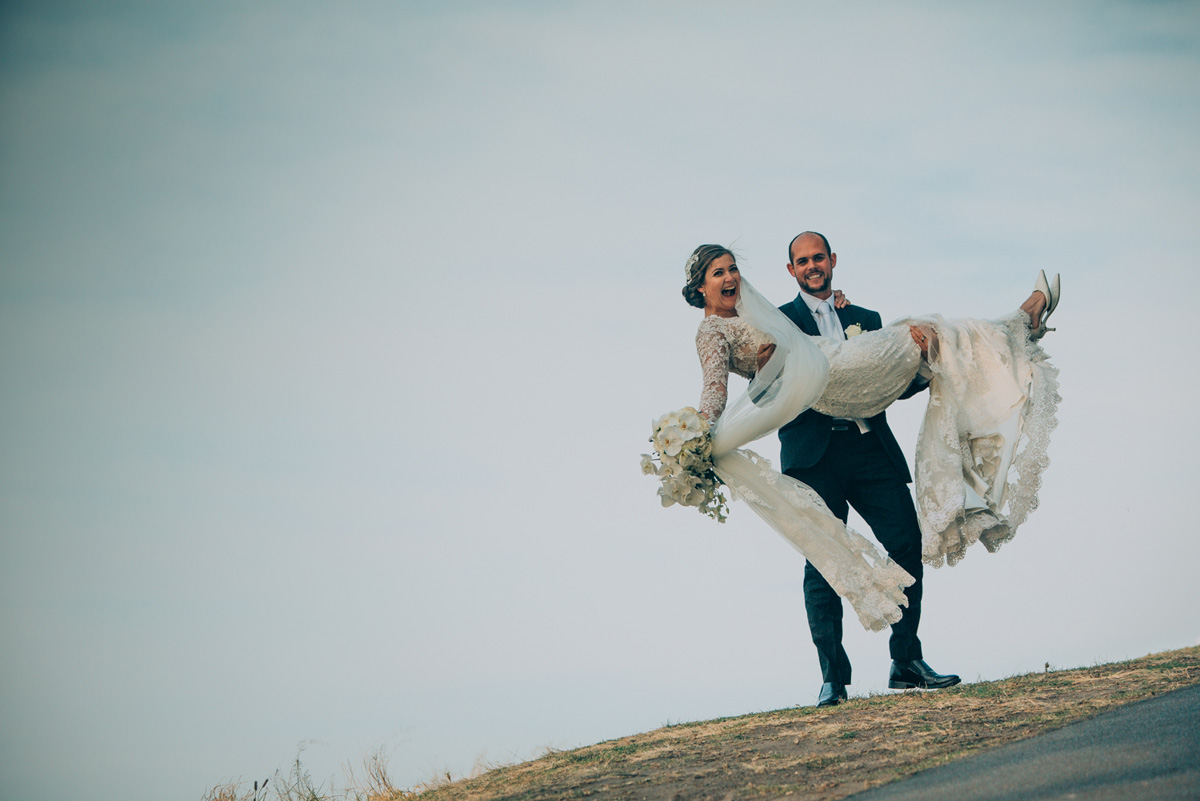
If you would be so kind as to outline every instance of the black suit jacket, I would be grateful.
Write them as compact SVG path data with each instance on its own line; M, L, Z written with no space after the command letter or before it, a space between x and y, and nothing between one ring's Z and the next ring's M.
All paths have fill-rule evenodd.
M779 429L782 468L784 472L793 468L809 468L816 464L826 452L831 436L831 418L810 408ZM886 411L867 420L871 430L877 435L887 455L908 483L912 480L904 455L886 421ZM799 294L792 302L782 305L779 309L805 333L811 336L821 336L812 312ZM865 331L879 330L882 326L879 313L854 305L835 310L844 329L856 323ZM918 377L900 397L907 398L927 387L928 383Z

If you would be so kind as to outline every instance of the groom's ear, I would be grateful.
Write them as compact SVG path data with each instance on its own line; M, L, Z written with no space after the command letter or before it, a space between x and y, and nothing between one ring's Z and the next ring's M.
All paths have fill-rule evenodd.
M830 269L831 271L836 267L837 255L836 253L829 253Z
M789 261L786 266L788 273L795 278L795 268L792 262Z

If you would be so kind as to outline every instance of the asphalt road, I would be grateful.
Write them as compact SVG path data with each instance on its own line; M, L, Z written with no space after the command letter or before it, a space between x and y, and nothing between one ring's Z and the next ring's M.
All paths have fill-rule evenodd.
M1070 799L1074 801L1195 801L1200 798L1200 684L1116 709L1089 720L932 769L898 782L851 796L854 801L1022 801Z

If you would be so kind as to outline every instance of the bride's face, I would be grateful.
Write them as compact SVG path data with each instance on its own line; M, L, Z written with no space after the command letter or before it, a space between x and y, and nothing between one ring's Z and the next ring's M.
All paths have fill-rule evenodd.
M705 299L705 315L716 314L723 317L737 316L735 309L740 287L740 272L733 257L727 254L717 258L709 265L704 283L700 290Z

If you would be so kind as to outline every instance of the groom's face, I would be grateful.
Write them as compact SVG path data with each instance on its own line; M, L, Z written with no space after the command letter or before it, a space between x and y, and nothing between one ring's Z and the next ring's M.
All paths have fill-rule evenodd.
M792 260L788 265L788 271L796 279L801 290L816 297L827 298L832 292L831 285L832 273L836 263L836 253L827 253L826 246L821 237L806 233L792 242L791 251Z

